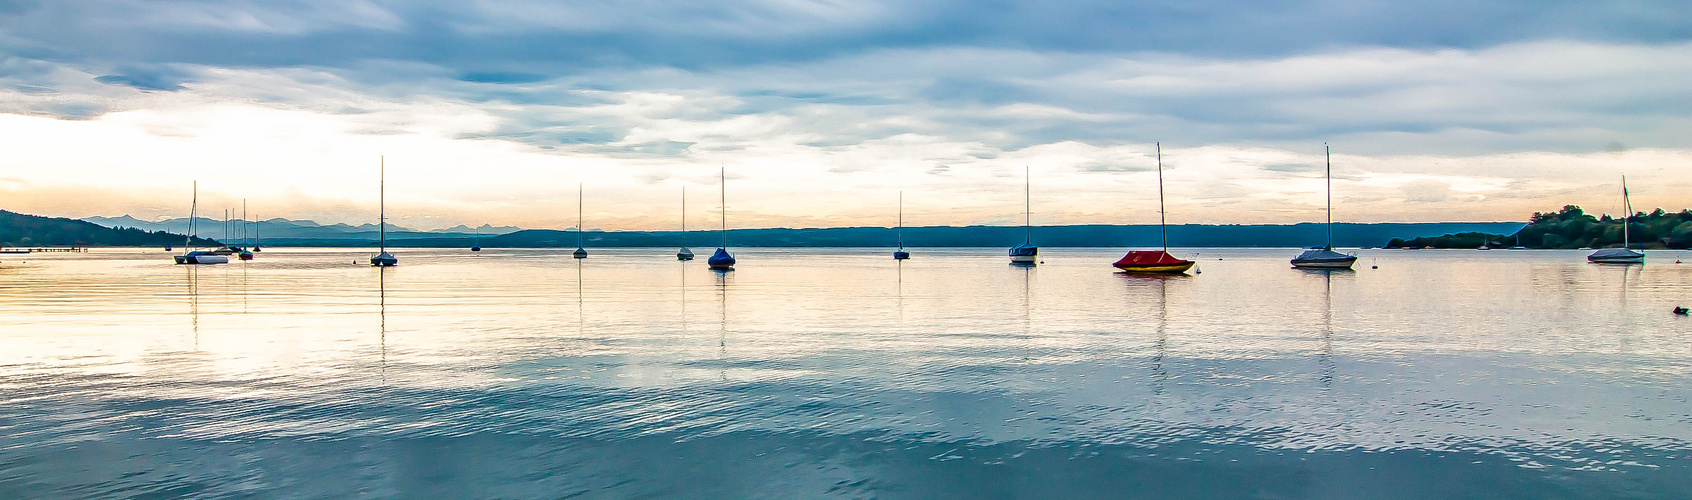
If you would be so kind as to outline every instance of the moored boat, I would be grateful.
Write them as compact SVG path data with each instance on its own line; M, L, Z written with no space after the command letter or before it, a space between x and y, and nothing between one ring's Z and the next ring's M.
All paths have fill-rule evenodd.
M722 244L707 261L708 267L713 270L730 271L736 263L736 259L726 250L727 242L726 217L726 170L720 170L722 223Z
M1038 247L1031 244L1031 170L1025 165L1025 243L1009 249L1008 254L1011 263L1017 265L1036 265L1038 261Z
M897 245L896 249L893 253L894 260L904 260L909 259L910 253L904 249L902 239L902 190L899 194L899 199L898 224L896 232L897 240Z
M695 255L690 249L685 246L686 237L685 186L682 186L682 193L681 220L681 233L683 244L676 255L677 259L681 261L689 261L694 259Z
M397 265L397 258L385 250L385 157L379 159L379 253L370 258L370 264L374 267L391 267Z
M584 259L588 257L588 253L583 246L583 232L584 232L582 215L583 209L583 187L579 183L578 190L578 223L576 230L578 237L578 248L572 252L573 259Z
M1337 252L1333 250L1333 239L1332 204L1331 149L1325 144L1325 155L1327 159L1327 169L1326 178L1327 186L1326 193L1327 205L1326 212L1327 216L1326 227L1328 240L1326 246L1309 248L1291 260L1292 266L1296 268L1313 269L1350 269L1356 261L1356 256ZM1483 245L1481 249L1487 249Z
M1124 272L1133 273L1181 274L1193 267L1195 262L1178 258L1168 253L1167 232L1161 161L1161 145L1159 141L1156 146L1158 177L1160 228L1163 249L1156 251L1130 251L1122 258L1111 265Z
M1328 247L1317 247L1307 249L1291 260L1292 265L1297 268L1316 269L1350 269L1357 260L1356 256L1337 252Z
M1124 257L1113 263L1113 267L1127 272L1142 273L1158 273L1175 274L1184 273L1195 265L1194 261L1181 259L1170 254L1165 250L1146 250L1144 251L1130 251Z
M1633 213L1624 175L1622 179L1622 186L1624 217L1621 219L1624 239L1622 247L1618 248L1606 248L1597 250L1588 256L1588 262L1603 264L1643 264L1645 257L1643 252L1632 250L1629 227Z
M194 240L197 236L197 180L193 185L193 195L188 234L185 238L184 254L173 256L173 261L179 265L216 264L228 263L228 258L214 250L208 251L193 250L194 246Z

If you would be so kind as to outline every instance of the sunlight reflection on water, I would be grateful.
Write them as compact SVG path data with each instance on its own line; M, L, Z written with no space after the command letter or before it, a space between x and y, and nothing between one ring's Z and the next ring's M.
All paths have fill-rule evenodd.
M1692 495L1691 321L1667 312L1692 300L1692 266L1672 264L1685 253L1658 252L1648 266L1594 267L1575 252L1364 251L1356 272L1307 272L1288 268L1289 249L1196 249L1202 275L1150 279L1111 273L1115 250L1047 249L1041 267L1011 267L997 249L917 249L901 264L881 249L743 249L734 272L718 273L652 249L604 249L582 262L543 250L404 250L400 267L382 270L356 264L363 251L270 249L253 262L195 268L171 265L164 253L119 249L0 262L0 306L6 350L0 353L0 497L166 496L799 497L1111 497L1124 495L1423 498L1434 496L1683 498Z

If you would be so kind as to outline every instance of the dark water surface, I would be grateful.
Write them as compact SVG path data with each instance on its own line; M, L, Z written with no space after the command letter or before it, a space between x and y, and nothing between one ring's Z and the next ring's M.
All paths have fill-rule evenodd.
M1111 273L1120 250L1047 250L1039 268L1008 267L1000 249L918 250L901 265L881 250L740 250L740 269L724 275L672 260L673 249L597 250L584 262L557 251L401 250L401 266L383 271L359 264L365 252L272 248L252 262L196 268L171 265L162 251L108 250L85 254L6 256L0 272L0 498L166 497L735 498L1692 498L1692 320L1668 312L1691 301L1692 257L1684 252L1654 252L1645 266L1595 266L1583 262L1584 251L1364 251L1356 272L1324 273L1288 269L1293 250L1198 250L1201 274L1160 280Z

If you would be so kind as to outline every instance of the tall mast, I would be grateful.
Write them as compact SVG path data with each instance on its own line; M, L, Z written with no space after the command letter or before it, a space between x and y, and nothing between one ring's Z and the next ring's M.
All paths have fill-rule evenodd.
M721 206L722 224L722 247L726 249L726 167L720 167Z
M379 156L379 243L381 252L385 252L385 156Z
M240 233L243 247L250 247L251 245L248 237L247 200L243 198L243 205L241 229Z
M189 249L192 245L192 240L197 234L197 230L195 224L195 220L197 217L197 180L193 182L193 191L191 207L191 214L188 234L185 238L184 250L184 254L188 253Z
M685 185L682 186L681 213L681 229L683 234L684 244L685 245L686 220L685 207Z
M1630 249L1630 240L1628 228L1630 219L1633 212L1625 180L1625 173L1622 177L1622 183L1624 199L1624 208L1625 212L1622 221L1624 236L1624 249Z
M1164 253L1167 253L1168 248L1167 241L1166 215L1164 205L1163 172L1161 164L1161 145L1158 141L1155 145L1156 149L1158 174L1158 184L1160 224L1160 228L1162 235Z
M1327 160L1326 180L1327 184L1327 231L1328 241L1326 247L1331 250L1333 246L1332 221L1331 177L1331 148L1324 142L1325 152Z
M579 183L578 190L578 224L576 228L578 233L578 248L582 247L583 237L583 214L583 185Z
M896 234L897 236L899 249L903 247L902 242L902 192L900 190L899 195L898 230Z
M1025 164L1025 245L1031 244L1031 168Z

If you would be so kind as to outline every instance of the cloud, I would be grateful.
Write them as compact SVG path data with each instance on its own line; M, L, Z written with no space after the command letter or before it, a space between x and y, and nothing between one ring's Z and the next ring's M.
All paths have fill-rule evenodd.
M55 131L68 137L11 134L60 145L106 140L106 155L45 151L0 160L0 167L27 170L42 162L116 184L130 178L123 158L168 158L180 167L205 168L253 155L275 156L270 168L304 175L270 181L338 201L363 195L334 188L341 174L326 168L397 151L430 153L398 163L446 172L419 176L409 208L433 220L474 213L462 222L543 223L500 211L556 201L543 183L589 180L624 196L606 227L669 224L639 204L683 183L714 183L713 166L729 166L748 221L834 222L875 219L851 210L865 192L905 188L943 207L951 223L998 220L1013 205L1023 165L1070 198L1052 202L1050 221L1123 220L1098 209L1125 195L1146 200L1155 142L1163 141L1173 210L1222 222L1302 220L1320 198L1321 142L1334 143L1336 192L1356 202L1346 213L1379 219L1436 216L1454 203L1499 202L1477 213L1497 219L1558 197L1580 198L1624 168L1655 169L1664 187L1691 146L1692 25L1677 2L1468 2L1372 3L1136 2L828 2L753 0L701 3L648 0L571 2L313 1L241 2L90 0L4 4L0 9L0 109L5 126ZM45 125L19 116L78 122Z

